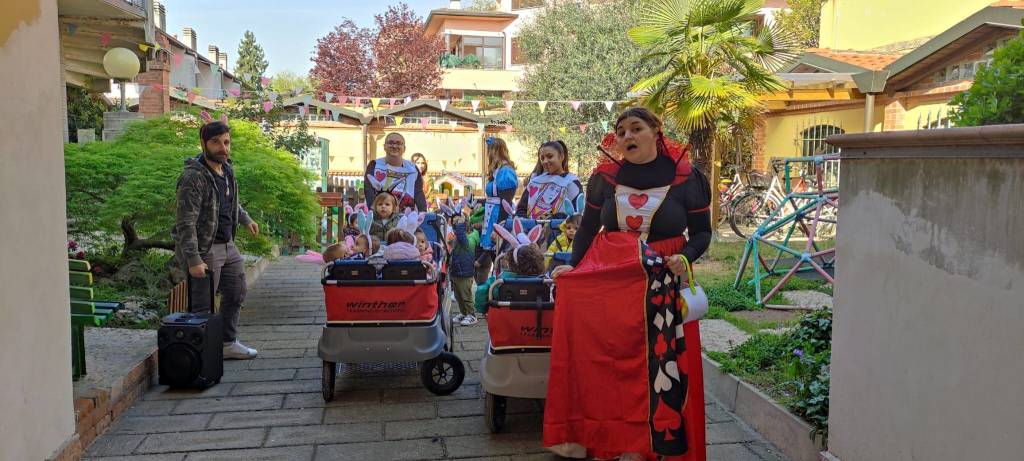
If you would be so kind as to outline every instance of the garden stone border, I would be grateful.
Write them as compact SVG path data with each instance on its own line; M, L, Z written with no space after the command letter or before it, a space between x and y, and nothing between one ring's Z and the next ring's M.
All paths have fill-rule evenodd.
M722 372L719 364L703 354L703 375L705 391L718 401L725 409L731 412L773 444L793 461L819 461L821 454L824 449L821 437L817 435L813 441L809 436L812 430L811 426L800 418L794 415L765 394L731 374Z

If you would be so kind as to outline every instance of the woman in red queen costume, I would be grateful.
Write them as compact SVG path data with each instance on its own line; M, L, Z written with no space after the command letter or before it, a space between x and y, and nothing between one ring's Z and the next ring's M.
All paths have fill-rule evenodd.
M587 186L586 207L573 247L571 265L555 268L557 291L551 364L543 428L543 445L562 457L608 459L705 461L704 406L698 317L704 313L690 312L678 289L686 284L687 265L703 254L711 242L709 207L711 194L707 178L690 164L687 148L664 137L661 120L645 108L630 108L617 117L614 135L606 137L601 150L614 152L594 172Z

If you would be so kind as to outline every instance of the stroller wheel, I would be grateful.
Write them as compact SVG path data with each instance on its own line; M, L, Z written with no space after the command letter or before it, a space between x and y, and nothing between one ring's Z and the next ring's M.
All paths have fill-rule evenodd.
M336 379L338 370L338 364L334 362L323 361L322 384L322 393L325 402L330 402L334 399Z
M423 362L420 371L421 379L422 383L427 390L437 395L448 395L452 393L460 387L464 379L465 375L464 365L458 357L451 353L447 352L443 352L437 357Z
M504 396L495 395L490 393L485 393L485 418L487 426L491 433L499 433L503 428L506 416L507 398Z

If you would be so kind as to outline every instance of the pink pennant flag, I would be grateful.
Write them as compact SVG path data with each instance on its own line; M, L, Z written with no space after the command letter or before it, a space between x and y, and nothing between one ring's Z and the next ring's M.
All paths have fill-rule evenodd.
M426 129L429 123L429 118L425 117L421 117L419 120L420 123L423 129Z
M572 100L571 105L574 111L579 111L581 105L581 101L573 101Z
M189 92L186 97L189 104L192 104L194 101L196 97L196 94L194 93Z
M396 102L397 102L396 98L390 98L389 101L389 106L393 108L394 107L396 106Z
M412 98L411 96L407 96L405 99L405 104L409 104L412 100Z
M269 113L272 109L274 104L272 101L265 101L262 105L262 107L265 113Z
M266 77L261 77L260 79L262 86L266 87L269 86L270 82L270 78Z
M509 101L505 101L505 105L506 113L511 113L512 109L513 106L515 101L511 100L507 100Z
M150 87L158 91L163 91L164 89L163 85L161 84L154 84Z
M337 100L339 104L344 105L348 103L348 96L344 95L337 95Z
M182 63L183 59L183 55L179 54L172 54L173 65L176 66L180 66Z
M239 97L240 95L240 89L232 87L227 90L228 93L235 97Z
M584 123L584 124L579 125L579 129L581 133L582 134L586 132L588 125Z
M109 46L111 39L111 33L107 32L104 32L101 36L101 43L104 47Z
M512 125L506 125L505 127L505 131L510 133L513 132L513 128Z

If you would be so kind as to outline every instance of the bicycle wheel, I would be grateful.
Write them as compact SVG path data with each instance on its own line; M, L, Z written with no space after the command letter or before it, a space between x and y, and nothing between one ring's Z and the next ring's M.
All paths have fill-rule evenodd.
M769 214L764 211L765 200L762 195L753 193L747 193L734 200L730 208L729 221L730 226L737 236L746 239L761 223Z

